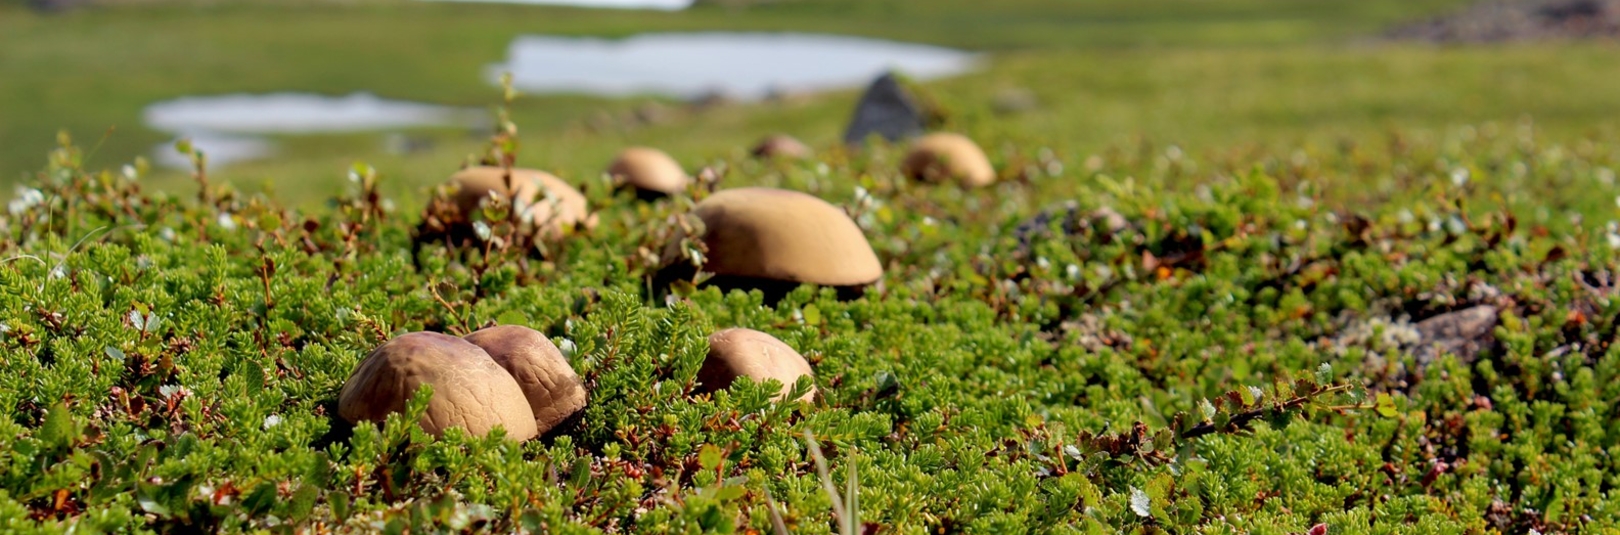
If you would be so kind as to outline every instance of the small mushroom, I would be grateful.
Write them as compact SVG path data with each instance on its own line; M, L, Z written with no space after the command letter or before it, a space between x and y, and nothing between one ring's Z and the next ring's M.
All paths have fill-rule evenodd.
M799 377L814 375L808 363L798 352L778 339L764 332L743 328L731 328L714 333L708 338L710 350L697 376L699 392L710 392L727 388L739 377L748 377L759 383L767 379L775 379L782 383L782 390L775 398L780 400L787 395ZM801 397L799 401L811 401L817 390L812 386L811 390Z
M980 187L989 185L996 180L996 174L983 150L969 138L955 133L933 133L918 139L914 144L902 164L902 172L910 178L930 182L955 181L966 187Z
M811 148L790 135L782 134L769 135L759 142L751 151L754 157L768 159L779 158L786 159L803 159L812 156L813 152Z
M662 151L645 147L629 147L620 152L606 171L618 186L634 188L642 199L651 199L678 194L686 188L691 179L674 159Z
M557 347L544 334L523 326L505 325L486 328L465 336L465 340L483 349L516 380L528 402L539 434L545 434L581 410L586 404L586 393L581 381Z
M860 229L842 210L816 197L796 191L756 187L722 190L699 202L692 212L703 224L701 240L707 250L703 264L695 267L680 254L680 243L688 237L679 234L668 244L662 256L666 263L659 276L665 282L693 277L699 269L716 275L707 282L725 291L734 288L762 290L774 301L801 284L813 284L838 288L847 298L857 295L861 289L882 277L882 266Z
M416 332L399 336L380 346L364 359L341 390L338 403L339 416L350 422L370 421L382 422L389 413L404 412L409 401L423 384L433 387L433 395L418 424L428 433L438 436L451 427L459 427L474 435L485 435L498 426L504 427L507 438L517 441L529 440L538 434L533 414L518 382L481 348L460 338L433 332Z
M532 169L512 168L509 181L506 173L501 167L479 166L465 169L453 175L451 180L457 187L454 198L457 207L465 218L480 209L480 202L491 195L511 203L520 220L539 225L545 235L556 237L565 228L576 225L593 226L594 218L589 214L585 196L567 183L549 173Z

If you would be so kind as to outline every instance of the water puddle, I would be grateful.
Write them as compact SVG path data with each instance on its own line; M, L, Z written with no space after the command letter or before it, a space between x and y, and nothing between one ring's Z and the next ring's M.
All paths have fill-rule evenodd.
M685 9L693 4L693 0L425 0L429 1L477 3L498 3L544 5L621 9L651 9L672 11Z
M151 128L191 139L193 146L207 155L210 164L217 165L267 157L275 153L274 143L260 136L271 135L381 131L440 126L476 126L487 120L481 111L402 101L383 99L365 92L338 97L301 93L275 93L259 95L240 94L205 97L186 97L152 104L143 111L144 122ZM174 150L172 141L154 148L154 158L160 164L175 167L190 167L189 159Z
M658 94L693 99L716 94L744 100L762 99L778 93L826 90L861 86L886 70L898 70L913 78L925 80L958 74L972 68L976 56L963 51L933 46L845 36L792 33L673 33L641 35L620 40L547 36L523 36L509 46L507 62L489 67L492 80L504 72L512 73L514 86L528 92L584 93L611 96Z

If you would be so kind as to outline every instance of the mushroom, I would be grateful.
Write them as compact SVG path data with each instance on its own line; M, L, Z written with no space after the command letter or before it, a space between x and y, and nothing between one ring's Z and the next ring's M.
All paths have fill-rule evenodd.
M952 133L935 133L924 136L915 142L902 164L902 172L908 177L929 182L955 181L966 187L982 187L992 183L998 178L987 157L980 147L967 137Z
M590 216L584 195L567 183L549 173L532 169L512 168L509 183L506 172L500 167L477 166L465 169L452 176L451 182L457 186L453 200L463 216L468 218L479 209L482 201L491 195L514 204L513 208L521 221L539 225L545 235L555 238L564 228L575 225L594 226L594 217Z
M645 147L629 147L620 152L606 171L618 186L634 188L642 199L650 199L674 195L684 190L691 179L674 159L662 151Z
M811 148L790 135L782 134L769 135L759 142L751 151L754 157L770 159L774 158L797 159L809 158L813 153Z
M506 325L486 328L465 336L465 340L485 350L499 366L505 369L516 381L526 398L539 434L545 434L581 410L586 402L586 393L581 381L557 347L542 333L526 327L514 325Z
M416 332L399 336L377 348L365 358L343 386L338 401L339 416L352 423L363 421L382 422L389 413L404 412L410 399L423 384L433 387L433 395L418 424L428 433L439 436L449 427L459 427L474 435L484 436L497 426L505 427L507 438L517 441L529 440L538 434L534 416L519 384L481 348L460 338L433 332Z
M812 370L808 363L798 352L778 339L764 332L743 328L731 328L714 333L708 338L710 350L697 375L698 392L711 392L727 388L739 377L748 377L759 383L767 379L775 379L782 383L782 389L775 399L780 400L786 396L797 379L802 376L813 376ZM817 390L812 386L811 390L802 396L798 401L811 401Z
M757 187L722 190L699 202L691 213L704 223L700 239L707 250L701 266L695 266L680 254L681 242L690 237L679 233L668 243L662 256L666 263L659 275L662 283L694 277L698 269L717 275L706 282L725 291L734 288L763 290L769 300L776 300L801 284L813 284L838 288L847 298L859 295L859 290L881 278L882 266L860 229L842 210L816 197L796 191Z

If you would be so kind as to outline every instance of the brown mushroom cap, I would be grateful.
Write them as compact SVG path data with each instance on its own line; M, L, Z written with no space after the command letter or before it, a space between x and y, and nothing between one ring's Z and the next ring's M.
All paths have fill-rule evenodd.
M762 140L751 150L754 157L769 158L803 159L812 156L813 152L811 148L792 136L784 134L777 134L768 136Z
M609 167L607 171L617 185L633 187L638 190L666 195L673 195L684 191L691 179L672 157L660 150L644 147L630 147L621 151Z
M775 397L779 400L788 393L797 379L802 376L813 376L812 370L807 361L796 351L775 337L759 331L743 328L731 328L714 333L708 338L710 350L697 376L699 392L708 392L728 388L737 377L749 377L758 383L768 379L776 379L782 383L782 391ZM811 390L798 400L811 401L817 390L812 386Z
M555 234L567 226L578 225L590 226L592 222L584 195L567 183L549 173L533 169L513 168L511 172L511 188L507 186L505 173L500 167L478 166L465 169L452 176L451 180L457 187L454 200L462 214L469 215L478 210L481 202L493 192L498 197L517 204L524 210L520 217L543 227L549 233Z
M859 227L840 209L816 197L800 192L770 188L738 188L717 192L697 204L692 213L704 223L703 241L707 249L707 257L702 270L720 275L830 286L863 286L874 282L882 276L882 267ZM678 256L666 250L665 258L673 259Z
M902 164L902 172L908 177L929 182L955 181L966 187L983 187L996 181L996 174L983 150L969 138L955 133L933 133L917 139Z
M416 332L399 336L380 346L364 359L345 384L339 396L339 415L350 422L369 421L382 422L389 413L402 412L421 385L432 385L433 395L419 423L424 430L436 436L451 427L459 427L474 435L484 436L497 426L505 427L508 439L523 441L538 435L533 415L518 383L480 347L459 338L433 332Z
M465 336L465 340L483 349L516 380L527 400L534 417L538 433L547 433L583 408L586 402L586 393L581 381L560 351L545 335L530 328L514 325L505 325L486 328Z

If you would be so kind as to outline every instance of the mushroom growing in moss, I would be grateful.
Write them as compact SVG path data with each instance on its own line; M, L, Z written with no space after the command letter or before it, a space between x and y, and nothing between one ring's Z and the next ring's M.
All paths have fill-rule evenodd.
M518 382L480 347L457 337L431 332L416 332L399 336L377 348L363 360L341 390L338 403L339 416L352 423L363 421L383 422L388 414L405 411L409 401L422 385L430 385L434 393L418 424L429 433L439 437L450 427L459 427L474 435L483 436L498 426L505 428L507 438L517 441L529 440L538 434L533 414Z
M980 187L989 185L997 179L996 174L983 150L969 138L955 133L933 133L918 139L913 146L901 165L903 174L913 179L936 183L947 181L954 181L966 187Z
M659 275L660 284L693 279L699 269L716 275L705 282L727 291L731 289L760 289L773 301L802 284L836 287L844 297L853 297L882 276L882 266L859 227L842 210L818 198L801 192L770 188L741 188L720 191L699 202L691 213L703 223L700 240L707 251L699 267L681 254L681 242L690 237L677 234L662 254L665 264Z
M674 159L663 151L646 147L630 147L621 151L610 165L607 171L617 186L623 188L634 188L641 199L653 199L677 194L684 191L691 179Z
M483 200L492 196L513 204L519 220L538 225L544 235L556 237L565 228L577 225L589 227L595 222L588 212L586 199L583 194L567 183L549 173L532 169L512 168L509 183L506 172L500 167L478 166L465 169L452 176L451 181L456 187L453 200L463 216L468 218L479 209Z
M465 336L465 340L483 349L516 380L528 402L538 434L544 434L554 429L580 411L586 404L586 393L581 381L557 347L542 333L522 326L506 325L486 328Z
M782 388L776 399L780 400L787 395L799 377L813 375L809 364L798 352L778 339L764 332L743 328L731 328L714 333L708 338L710 350L697 376L698 392L710 392L727 388L739 377L748 377L758 383L773 378L782 383ZM799 401L811 401L817 391L813 385L809 392L800 397Z
M776 134L768 136L755 145L751 152L754 157L769 159L773 158L792 159L803 159L812 156L813 152L811 148L792 136L784 134Z

